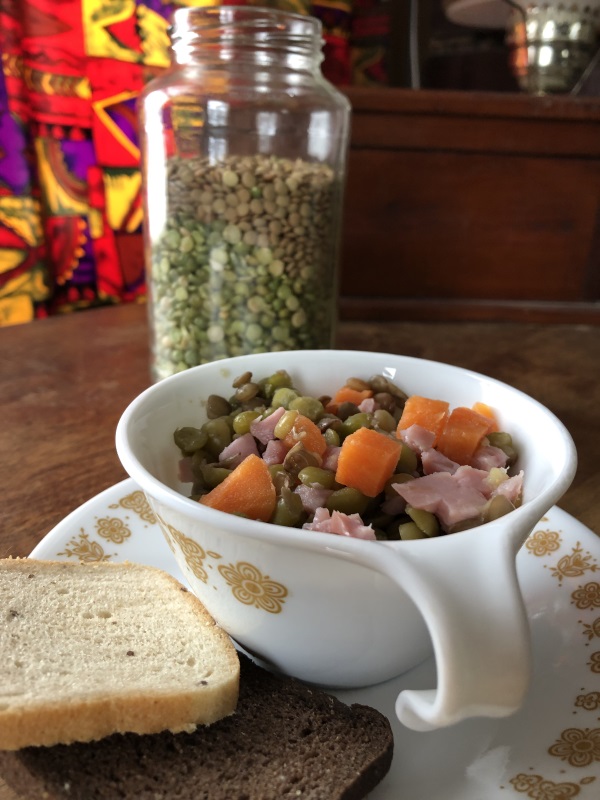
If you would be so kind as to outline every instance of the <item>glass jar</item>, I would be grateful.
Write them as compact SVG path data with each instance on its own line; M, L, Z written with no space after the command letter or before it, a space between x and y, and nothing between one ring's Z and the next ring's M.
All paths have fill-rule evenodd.
M229 6L179 9L174 13L171 39L172 67L148 84L140 99L146 254L153 376L157 380L197 364L244 353L332 347L337 310L337 269L350 112L348 100L321 76L321 24L316 18L261 8Z

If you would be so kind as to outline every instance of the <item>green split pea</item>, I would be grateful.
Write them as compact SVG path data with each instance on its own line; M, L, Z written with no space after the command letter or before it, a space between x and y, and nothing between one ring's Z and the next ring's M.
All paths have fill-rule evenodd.
M162 231L152 244L149 287L154 338L154 373L158 379L201 363L244 353L319 348L331 346L335 300L335 265L338 231L334 230L333 213L340 189L328 165L259 155L229 158L216 165L206 159L173 157L168 164L167 215Z

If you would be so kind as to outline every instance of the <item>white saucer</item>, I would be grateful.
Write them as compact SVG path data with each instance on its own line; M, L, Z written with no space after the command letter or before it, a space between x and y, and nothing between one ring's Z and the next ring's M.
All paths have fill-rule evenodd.
M473 720L433 733L416 733L403 728L393 715L394 701L402 687L423 688L434 685L435 669L431 661L392 681L368 689L334 692L347 703L358 702L376 707L391 719L395 738L395 754L391 772L370 796L372 800L528 800L594 800L600 796L600 539L572 517L555 506L540 523L518 555L518 569L532 627L534 674L525 706L512 718L501 720ZM162 568L184 581L140 488L128 479L98 495L67 516L30 554L37 559L136 561Z

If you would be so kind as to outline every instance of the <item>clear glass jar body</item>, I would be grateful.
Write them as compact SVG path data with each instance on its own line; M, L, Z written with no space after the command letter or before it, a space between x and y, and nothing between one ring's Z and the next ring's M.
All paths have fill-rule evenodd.
M331 347L337 313L337 270L350 111L348 100L321 76L321 24L313 18L249 6L179 9L174 16L171 69L148 84L140 99L146 255L153 375L156 380L200 363L250 352Z

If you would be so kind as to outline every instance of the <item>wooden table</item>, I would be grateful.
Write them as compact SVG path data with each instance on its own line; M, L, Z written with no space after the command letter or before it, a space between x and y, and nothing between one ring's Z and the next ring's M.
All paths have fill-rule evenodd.
M25 556L56 523L77 506L126 476L115 453L114 434L119 416L130 401L149 384L146 308L132 305L83 312L0 330L0 484L2 488L0 556ZM450 362L488 374L512 384L537 398L560 417L573 435L579 454L579 468L575 481L559 505L600 535L600 412L598 382L600 359L600 327L581 325L543 325L527 323L372 323L346 322L339 325L338 347L395 352ZM0 800L16 800L15 794L0 780Z
M0 534L0 555L26 556L45 534L71 510L126 476L114 448L114 433L119 416L130 401L150 383L146 308L140 304L87 311L0 330L0 483L3 493ZM338 329L338 347L386 351L446 361L485 373L517 386L549 407L564 422L574 438L579 453L579 469L573 485L559 505L600 535L600 393L597 386L600 363L600 327L581 325L545 325L522 323L399 323L343 322Z

